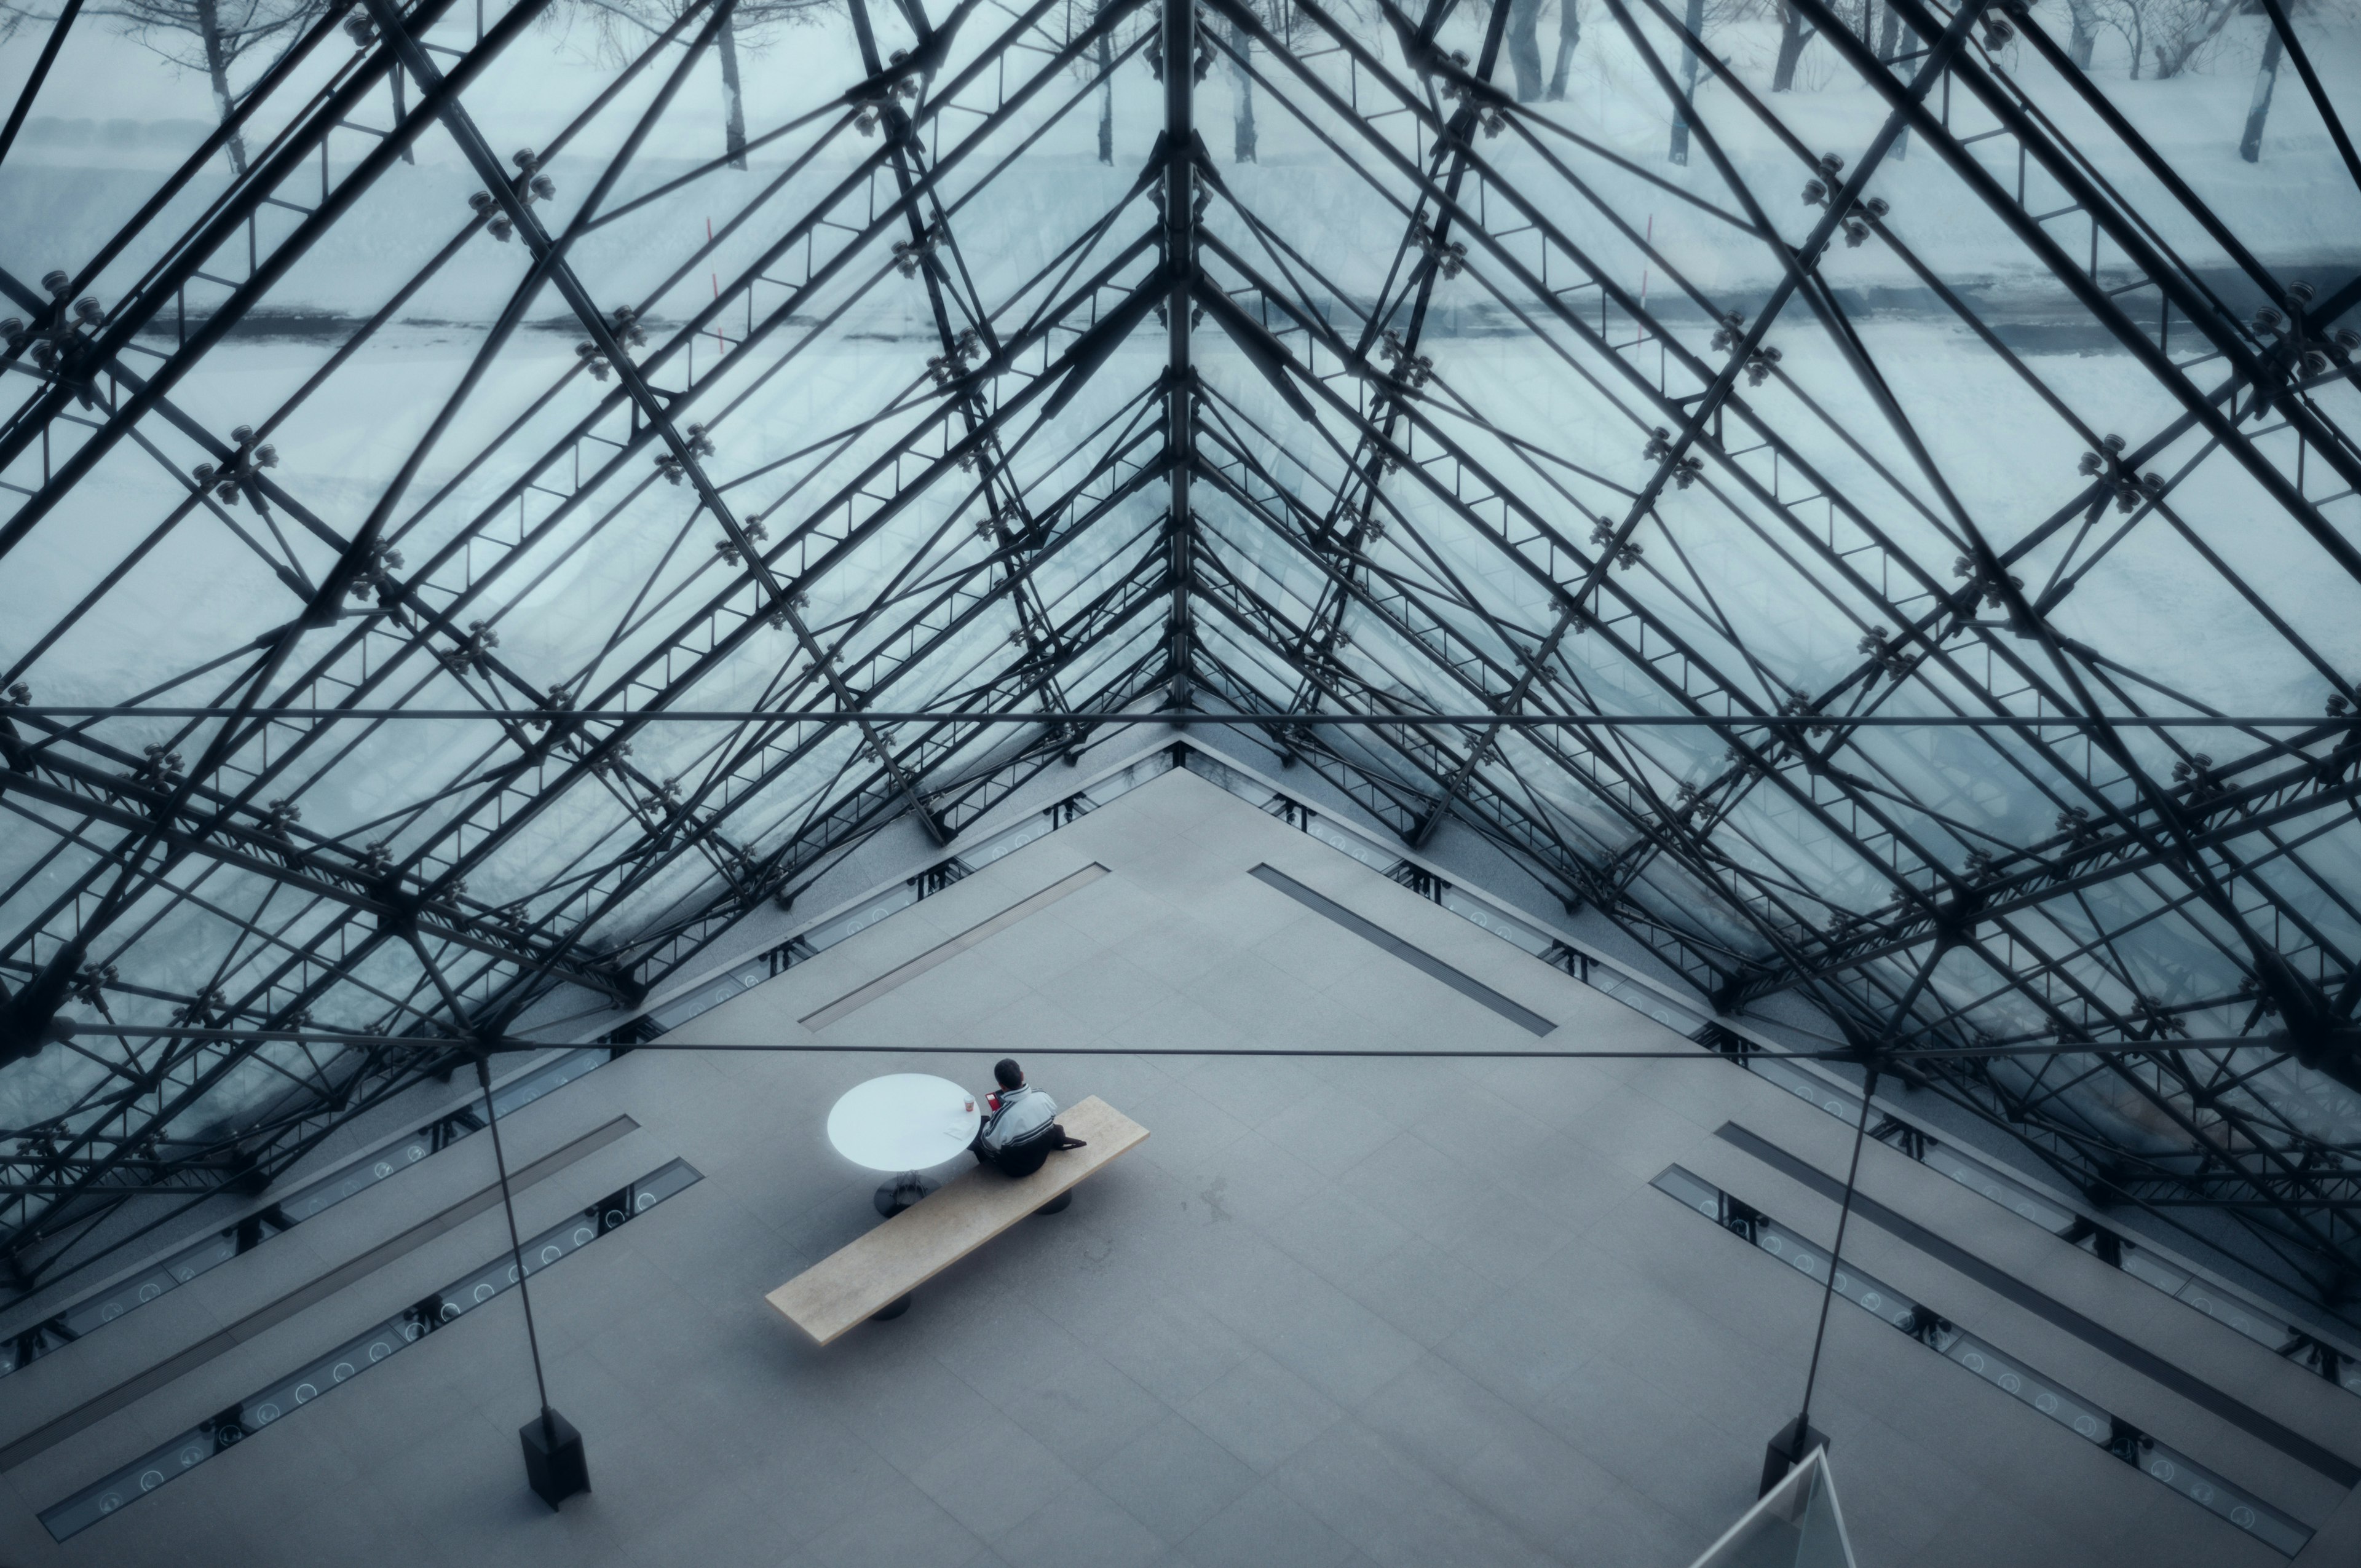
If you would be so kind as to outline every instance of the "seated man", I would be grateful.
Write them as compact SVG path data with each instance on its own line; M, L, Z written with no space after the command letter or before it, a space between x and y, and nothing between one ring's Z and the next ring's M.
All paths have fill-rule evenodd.
M986 1113L971 1147L979 1162L988 1164L1013 1179L1029 1176L1040 1168L1051 1150L1086 1146L1082 1141L1066 1137L1063 1127L1054 1120L1058 1109L1047 1092L1029 1087L1017 1061L1004 1058L994 1068L1000 1091L988 1096Z

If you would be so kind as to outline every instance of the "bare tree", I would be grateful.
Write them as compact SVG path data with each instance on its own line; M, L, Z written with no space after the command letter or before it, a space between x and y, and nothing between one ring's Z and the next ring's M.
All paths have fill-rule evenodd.
M230 81L232 70L244 55L281 34L299 28L320 15L321 0L106 0L105 4L84 6L82 15L113 18L136 41L183 69L205 72L220 119L226 124L236 109ZM0 0L0 38L27 21L54 23L58 13L11 0ZM248 164L241 136L232 135L226 148L234 171L244 175Z
M731 169L746 170L747 132L743 103L741 50L759 52L781 26L816 22L837 0L739 0L727 7L714 40L721 81L725 149ZM694 0L575 0L576 5L594 22L609 52L625 59L633 56L647 38L669 28Z
M2218 36L2238 5L2238 0L2180 0L2162 7L2172 23L2163 38L2152 46L2158 80L2179 75Z
M2129 75L2134 81L2140 78L2145 61L2153 61L2157 80L2177 76L2192 64L2215 38L2239 5L2239 0L2094 0L2099 20L2123 36L2130 49Z

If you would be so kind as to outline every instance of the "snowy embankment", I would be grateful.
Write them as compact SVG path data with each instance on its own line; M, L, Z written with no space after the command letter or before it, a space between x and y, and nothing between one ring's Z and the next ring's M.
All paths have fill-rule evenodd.
M1526 105L1537 147L1513 133L1478 141L1479 155L1627 286L1639 286L1646 260L1547 159L1554 157L1697 286L1741 300L1776 280L1776 262L1763 243L1581 145L1586 140L1729 213L1740 205L1700 146L1685 167L1666 161L1667 112L1632 44L1603 9L1593 8L1563 101ZM2255 255L2282 275L2334 287L2361 251L2361 198L2294 72L2283 71L2260 162L2238 157L2262 24L2235 21L2201 72L2134 82L2103 49L2091 78ZM0 174L0 264L27 281L93 255L202 134L186 78L122 41L95 33L75 40L38 110L104 107L115 115L38 114ZM1137 59L1115 75L1113 166L1096 161L1099 98L1073 77L1055 82L948 180L965 193L1028 132L1054 120L1037 142L955 214L956 236L969 258L1006 258L1010 284L1125 192L1160 127L1161 91ZM1230 163L1235 78L1225 66L1202 88L1207 141L1235 199L1307 250L1348 297L1375 291L1401 240L1407 187L1349 127L1339 137L1388 187L1373 190L1268 91L1257 91L1259 161ZM315 317L364 317L411 276L423 237L456 233L481 182L439 131L419 141L416 164L395 164L269 299L259 322L282 332ZM1891 203L1893 230L1949 283L2037 312L2043 268L1923 142L1914 140L1869 187ZM800 133L755 150L749 171L718 170L578 243L572 259L606 298L642 299L713 225L727 225L807 142ZM529 32L468 100L495 148L544 147L612 76L578 35ZM1815 44L1798 92L1767 93L1772 25L1738 22L1709 38L1804 145L1856 159L1884 120L1884 104ZM2059 129L2194 268L2226 273L2231 261L2032 50L2016 44L2000 56ZM849 36L826 25L784 30L745 59L747 121L753 135L827 103L861 74ZM1795 241L1819 214L1796 197L1809 171L1725 86L1708 82L1698 94L1703 121L1773 222ZM696 66L609 205L686 173L720 150L719 79L709 60ZM412 322L484 322L498 313L524 262L445 269L401 313ZM549 215L561 225L604 170L648 95L643 82L586 129L549 168L559 188ZM782 231L877 144L844 134L746 227L750 242ZM1826 274L1861 301L1914 308L1925 300L1903 261L1875 244L1832 253ZM121 291L228 181L219 159L96 284L103 301ZM2361 85L2361 29L2308 19L2315 63L2329 85ZM681 279L653 310L683 315L711 298L715 276ZM2000 136L1976 144L1976 156L2011 188L2019 179L2015 141ZM323 171L313 159L280 189L286 201L316 203ZM1991 118L1955 91L1949 112L1962 135L1988 128ZM2070 216L2050 226L2070 253L2088 252L2088 222ZM330 148L332 180L371 143L348 133ZM982 17L961 38L952 72L988 39ZM2060 205L2036 169L2025 196L2035 211ZM897 307L846 325L897 336ZM1367 45L1400 74L1400 51L1390 36L1370 35ZM1445 44L1480 48L1473 17L1455 22ZM298 220L283 206L264 214L264 241ZM201 316L225 291L197 288L188 311ZM973 117L950 114L940 133L964 136ZM1497 195L1488 209L1495 227L1516 226ZM1285 81L1289 66L1257 54L1257 69ZM2035 15L2063 32L2063 11L2052 4ZM243 257L222 257L216 275L240 276ZM76 95L75 73L107 89ZM1384 134L1406 138L1409 123L1395 115Z

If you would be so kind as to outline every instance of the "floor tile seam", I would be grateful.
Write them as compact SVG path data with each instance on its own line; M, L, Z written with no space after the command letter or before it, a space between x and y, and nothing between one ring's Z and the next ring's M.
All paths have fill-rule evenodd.
M1076 1485L1089 1488L1109 1506L1116 1508L1159 1543L1166 1554L1177 1550L1178 1541L1168 1539L1152 1524L1106 1491L1094 1478L1097 1472L1127 1446L1127 1442L1104 1456L1087 1472L1073 1471ZM1015 1536L1040 1514L1064 1499L1062 1496L1052 1497L1001 1535L1004 1539ZM1169 1414L1179 1415L1166 1407Z
M1038 1442L1042 1441L1030 1432L1009 1407L976 1383L959 1365L932 1351L926 1351L928 1358L986 1404L996 1414ZM1096 1346L1044 1312L1043 1320L1074 1341L1087 1355L1100 1361L1111 1374L1123 1379L1127 1386L1169 1413L1180 1413L1152 1391L1144 1387L1107 1358ZM1051 1450L1052 1456L1071 1470L1076 1467Z
M2191 1406L2235 1428L2347 1491L2361 1484L2361 1465L2180 1366L2149 1348L2081 1312L1927 1227L1856 1190L1853 1212L1886 1234L1999 1300L2036 1318ZM1838 1183L1806 1161L1730 1122L1718 1135L1825 1199Z
M1580 1347L1579 1352L1536 1384L1503 1385L1492 1382L1479 1365L1464 1365L1442 1348L1458 1337L1455 1333L1439 1343L1432 1353L1488 1394L1509 1405L1513 1409L1550 1430L1550 1423L1536 1412L1547 1408L1543 1403L1599 1358L1621 1348L1612 1336ZM1651 1390L1685 1413L1736 1438L1750 1435L1690 1401L1680 1390L1642 1367L1631 1368ZM1463 1342L1467 1349L1474 1348L1472 1343Z
M1383 1451L1388 1457L1416 1475L1426 1477L1446 1491L1467 1501L1449 1481L1403 1450L1386 1434L1367 1422L1348 1414L1343 1420L1349 1420L1359 1435ZM1298 1475L1294 1485L1281 1484L1296 1502L1325 1525L1329 1522L1310 1506L1308 1478ZM1318 1438L1326 1436L1338 1423L1333 1422L1313 1439L1308 1441L1272 1472L1275 1480L1290 1467ZM1356 1550L1367 1551L1352 1533L1332 1523L1327 1527L1354 1544ZM1476 1511L1507 1526L1490 1508L1471 1503ZM1372 1523L1376 1540L1383 1540L1384 1525Z
M1444 1486L1457 1494L1468 1507L1494 1519L1516 1540L1547 1558L1559 1559L1565 1549L1561 1542L1534 1533L1470 1490L1466 1481L1466 1473L1491 1450L1489 1443L1450 1472L1439 1477ZM1598 1461L1536 1421L1533 1425L1599 1470L1611 1486L1631 1493L1642 1505L1674 1518L1669 1509L1664 1508L1631 1482L1598 1464ZM1596 1511L1595 1508L1585 1509L1586 1515Z
M1260 1468L1253 1455L1240 1452L1237 1447L1206 1427L1185 1410L1175 1409L1173 1413L1188 1423L1202 1435L1247 1469L1256 1478L1257 1483L1275 1482L1280 1471L1307 1446L1342 1420L1351 1419L1350 1413L1338 1407L1338 1415L1320 1424L1318 1429L1311 1437L1307 1437L1285 1456L1272 1464L1268 1469ZM1215 1385L1209 1385L1206 1392L1220 1383L1218 1378ZM1257 1347L1257 1354L1268 1354ZM1238 1369L1234 1366L1230 1371L1234 1372ZM1224 1378L1231 1374L1225 1372Z
M1284 1339L1269 1337L1261 1327L1246 1322L1246 1314L1241 1311L1235 1320L1210 1303L1204 1308L1232 1334L1302 1381L1340 1408L1347 1408L1345 1401L1336 1398L1289 1365ZM1345 1283L1332 1278L1313 1266L1288 1253L1290 1258L1349 1303L1384 1321L1375 1309L1359 1300Z

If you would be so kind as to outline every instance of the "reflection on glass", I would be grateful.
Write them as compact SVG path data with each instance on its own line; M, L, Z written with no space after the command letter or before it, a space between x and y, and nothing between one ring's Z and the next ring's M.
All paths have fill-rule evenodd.
M1693 1568L1854 1568L1854 1562L1839 1508L1826 1448L1817 1448L1747 1511L1734 1526L1698 1559Z

